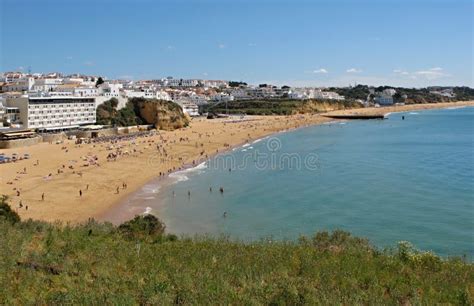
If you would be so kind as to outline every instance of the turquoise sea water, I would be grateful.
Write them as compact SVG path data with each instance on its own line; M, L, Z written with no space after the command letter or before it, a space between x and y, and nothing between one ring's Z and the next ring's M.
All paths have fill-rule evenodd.
M462 108L391 114L387 120L354 121L315 126L273 136L237 149L192 169L174 174L167 183L150 183L137 195L141 200L133 204L158 214L165 222L169 231L180 234L225 234L233 238L246 240L272 237L276 239L294 239L301 235L311 235L320 230L344 229L356 235L366 237L378 247L393 246L399 241L406 239L422 250L432 250L441 255L466 255L472 259L474 252L474 108ZM218 190L224 188L223 194Z

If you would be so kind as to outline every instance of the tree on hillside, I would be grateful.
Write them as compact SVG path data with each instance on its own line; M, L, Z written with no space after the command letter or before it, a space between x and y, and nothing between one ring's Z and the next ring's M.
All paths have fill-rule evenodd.
M113 117L114 119L117 115L117 111L118 101L116 98L111 98L98 106L97 109L96 113L97 119L97 124L104 125L109 125L113 124Z
M228 87L238 87L242 85L245 86L249 85L248 84L244 82L236 81L229 81L228 85L230 86Z
M102 77L99 77L96 82L95 87L98 87L99 85L104 83L104 81Z

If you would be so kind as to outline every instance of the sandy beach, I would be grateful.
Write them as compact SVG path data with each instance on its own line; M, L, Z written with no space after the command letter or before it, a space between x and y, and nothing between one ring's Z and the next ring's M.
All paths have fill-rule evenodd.
M229 148L278 132L299 127L324 123L332 120L321 116L308 114L291 116L251 116L209 120L201 118L194 118L189 127L174 131L158 131L150 135L120 140L116 143L105 142L76 145L72 139L60 144L41 143L33 146L16 149L0 150L0 152L9 155L16 153L20 155L27 153L31 155L30 159L0 165L0 194L8 195L12 206L22 217L48 221L81 222L101 215L116 204L151 180L168 174L181 168L195 164ZM397 106L380 108L370 108L333 112L335 114L382 114L394 112L465 106L474 106L474 101L466 102ZM110 156L116 154L116 158Z

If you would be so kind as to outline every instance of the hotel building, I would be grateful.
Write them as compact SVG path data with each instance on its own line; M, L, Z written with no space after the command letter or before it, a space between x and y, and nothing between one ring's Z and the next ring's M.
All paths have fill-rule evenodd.
M20 120L24 128L36 129L45 131L58 130L63 130L76 128L82 125L94 124L96 120L95 98L91 97L61 96L32 96L12 98L7 99L7 106L16 107L20 110Z

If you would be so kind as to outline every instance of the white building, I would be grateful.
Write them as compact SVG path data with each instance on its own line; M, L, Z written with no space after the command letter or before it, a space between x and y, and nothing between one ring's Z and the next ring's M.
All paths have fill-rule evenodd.
M92 124L96 122L96 116L95 99L91 97L81 97L67 96L63 97L57 96L25 96L7 99L7 105L11 107L18 107L20 114L20 120L24 128L30 128L42 130L56 130L76 128L82 125Z
M149 90L138 90L140 91L134 90L124 90L125 96L129 98L143 98L154 99L170 101L171 99L170 95L164 91L155 91L151 90L147 89Z
M179 106L180 105L183 110L183 112L187 114L192 117L195 116L199 116L198 105L188 100L181 100L176 102Z
M43 79L36 79L32 88L32 91L41 92L46 92L54 90L58 86L63 84L63 80L59 78L45 78Z
M213 101L221 102L232 101L234 100L234 96L228 94L222 93L218 93L214 95L209 98Z
M114 83L104 83L99 85L99 92L98 90L99 95L101 95L107 97L119 97L120 94L120 90L124 87L123 86L122 84Z
M200 84L198 79L179 79L167 78L162 80L164 86L175 87L195 87Z
M12 82L6 82L8 83L2 86L2 91L7 92L19 92L28 91L32 89L35 82L34 78L30 77L26 77L22 78L16 79Z
M211 88L217 88L228 87L228 81L218 80L203 80L202 83L204 87Z
M389 95L380 95L375 97L374 100L375 103L381 106L389 105L393 105L394 101L393 102L393 97Z
M99 89L94 86L81 87L83 86L79 87L76 87L74 90L74 94L75 96L88 97L94 97L98 95Z

